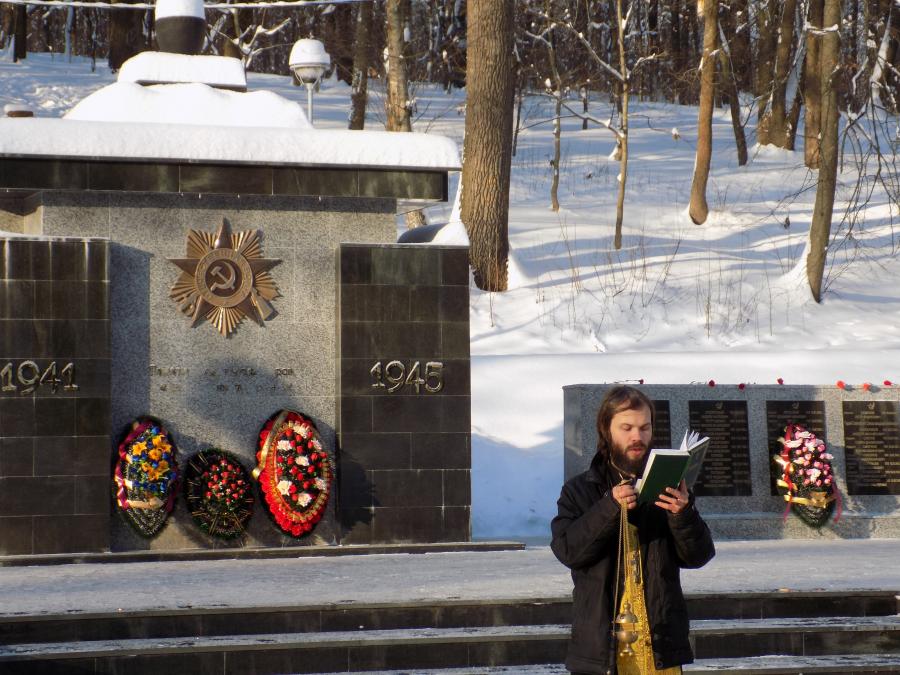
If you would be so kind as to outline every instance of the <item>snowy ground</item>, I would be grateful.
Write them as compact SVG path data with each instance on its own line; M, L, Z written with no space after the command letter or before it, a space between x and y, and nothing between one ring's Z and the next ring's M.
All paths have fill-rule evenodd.
M2 615L72 613L186 608L191 607L226 608L230 607L394 603L432 601L566 598L573 588L569 573L545 546L517 551L404 554L263 560L237 560L14 567L0 568L0 595L3 599ZM893 540L855 540L820 542L779 540L759 542L719 542L716 557L702 569L682 571L683 588L688 594L733 592L890 590L900 588L900 542ZM287 594L271 579L295 578L303 587L303 595Z
M832 247L825 300L820 306L811 300L799 267L811 217L815 176L803 166L802 154L752 146L750 165L738 168L727 110L718 110L714 125L714 157L708 192L711 214L705 226L694 226L686 214L696 138L696 108L637 102L631 124L631 153L622 250L612 250L617 164L609 159L612 135L597 127L582 132L580 121L564 122L560 212L548 210L552 137L543 100L528 99L513 165L510 219L510 292L490 295L471 289L473 452L473 527L475 537L545 539L562 479L562 385L576 383L642 379L648 383L717 382L720 387L743 383L832 384L839 379L852 384L900 380L900 303L895 281L900 275L895 231L899 208L877 189L847 239L845 225ZM90 92L114 80L102 63L91 73L90 63L30 54L25 64L11 64L8 54L0 57L0 103L26 103L40 115L59 116ZM416 130L442 134L462 143L464 94L419 87ZM329 81L316 97L316 127L344 128L349 108L349 89ZM306 91L291 86L288 77L249 75L250 89L270 89L303 104ZM857 180L850 161L840 178L835 211L842 218ZM382 129L382 92L374 84L368 123ZM439 204L428 211L432 223L448 219L451 206ZM591 112L603 118L609 111L605 102L594 102ZM897 120L888 130L896 138Z

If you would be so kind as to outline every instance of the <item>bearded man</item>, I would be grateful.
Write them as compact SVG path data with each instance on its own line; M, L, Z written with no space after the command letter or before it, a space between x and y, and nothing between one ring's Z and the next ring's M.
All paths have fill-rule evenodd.
M616 386L607 392L597 414L598 450L588 470L565 483L558 501L558 515L552 520L552 549L558 560L571 569L573 581L573 626L565 665L572 673L622 675L680 674L682 664L694 661L689 641L689 619L680 581L680 568L699 568L716 554L710 532L695 506L693 496L684 483L639 506L633 480L641 474L649 453L654 415L653 404L644 393L632 387ZM617 644L616 631L624 627L634 632L619 634L627 644ZM613 626L617 616L629 620L626 626ZM620 550L630 552L631 558L624 557Z

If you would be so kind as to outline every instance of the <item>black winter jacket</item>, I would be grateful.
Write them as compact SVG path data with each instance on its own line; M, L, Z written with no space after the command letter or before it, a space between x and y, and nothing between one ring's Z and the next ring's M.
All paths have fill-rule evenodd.
M568 481L563 487L558 503L558 515L552 520L552 549L557 558L570 569L574 583L573 600L573 624L566 665L573 672L598 674L615 673L615 646L612 641L611 626L614 616L614 583L619 532L620 508L611 495L611 490L618 482L618 476L605 461L595 456L590 469ZM688 638L689 620L680 582L680 568L698 568L707 563L716 553L708 527L694 507L692 495L690 505L678 515L673 515L651 503L641 505L629 513L630 522L638 526L643 563L645 593L654 656L658 670L694 661Z

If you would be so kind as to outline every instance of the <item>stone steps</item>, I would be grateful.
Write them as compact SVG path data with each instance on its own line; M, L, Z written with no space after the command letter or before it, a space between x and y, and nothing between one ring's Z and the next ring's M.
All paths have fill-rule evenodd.
M360 672L373 673L519 673L523 675L553 675L567 672L561 667L570 630L571 601L562 597L538 600L436 601L407 604L169 610L72 615L0 617L0 673L110 673L233 674ZM890 592L707 595L689 597L692 614L706 617L692 621L692 637L697 660L685 673L900 673L900 625L896 595ZM843 609L853 615L833 613Z

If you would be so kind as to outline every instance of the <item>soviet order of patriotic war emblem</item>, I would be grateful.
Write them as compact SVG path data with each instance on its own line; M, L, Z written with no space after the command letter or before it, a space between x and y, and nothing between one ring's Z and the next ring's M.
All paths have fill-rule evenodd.
M250 316L261 325L275 313L270 301L280 295L269 270L282 261L263 258L259 230L247 230L232 234L226 219L215 234L191 229L187 239L187 258L169 258L182 271L169 296L178 303L181 311L191 317L193 326L205 318L226 338L235 330L244 316Z

